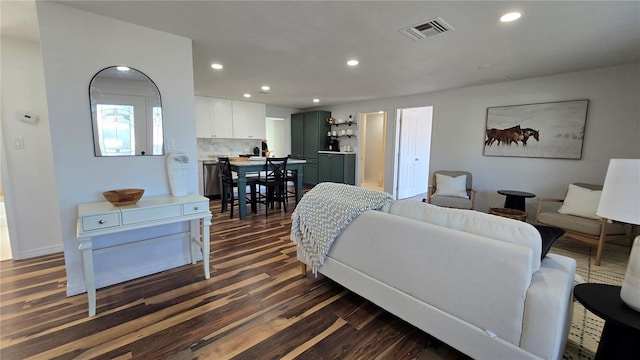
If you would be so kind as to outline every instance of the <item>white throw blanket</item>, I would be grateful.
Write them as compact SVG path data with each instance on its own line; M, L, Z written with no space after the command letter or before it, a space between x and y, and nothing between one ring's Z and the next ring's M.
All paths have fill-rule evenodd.
M317 275L317 268L322 265L334 240L351 221L367 210L379 209L392 200L391 195L385 192L370 190L350 185L326 182L317 185L303 196L292 214L291 240L299 247L306 263L312 267L313 274Z

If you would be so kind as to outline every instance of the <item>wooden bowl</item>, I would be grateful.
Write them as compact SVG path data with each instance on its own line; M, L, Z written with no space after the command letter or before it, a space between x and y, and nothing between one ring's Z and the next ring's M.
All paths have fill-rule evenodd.
M118 189L102 192L105 199L115 206L119 206L130 205L137 203L142 196L145 190L143 189Z

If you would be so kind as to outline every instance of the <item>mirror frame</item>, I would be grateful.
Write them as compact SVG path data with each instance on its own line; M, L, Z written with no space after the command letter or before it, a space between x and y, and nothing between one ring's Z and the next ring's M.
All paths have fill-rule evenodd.
M165 156L164 141L164 124L162 110L162 99L160 91L155 82L147 75L143 72L135 68L124 65L117 65L103 68L93 75L89 84L89 96L94 149L94 157L101 157L144 156ZM135 109L143 108L144 130L141 134L143 136L142 145L134 145L133 153L126 153L120 154L116 153L108 154L103 154L101 149L100 142L101 135L98 124L97 107L97 103L100 97L105 95L115 97L129 97L133 101L136 96L141 106L144 101L144 106L132 107ZM127 91L132 87L124 86L118 89L113 88L101 89L100 84L96 85L96 78L101 79L111 78L117 80L140 80L147 82L144 87L135 90ZM154 145L154 107L159 107L160 127L161 133L160 135L161 143ZM118 68L125 67L129 69L127 73L134 75L120 75L105 77L105 72L109 73L120 74ZM139 118L134 115L134 122ZM141 129L140 123L136 128ZM148 100L153 98L153 102ZM144 100L140 99L144 96ZM135 144L135 137L133 140ZM155 106L157 100L157 106Z

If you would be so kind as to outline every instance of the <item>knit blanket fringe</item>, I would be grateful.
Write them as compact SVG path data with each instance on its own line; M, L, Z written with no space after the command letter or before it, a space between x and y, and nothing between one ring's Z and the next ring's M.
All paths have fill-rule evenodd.
M323 263L335 239L356 217L368 210L380 209L392 200L391 195L385 192L366 189L350 185L327 182L323 182L315 186L301 198L292 215L291 240L298 248L306 264L310 266L314 275L317 275L317 270Z

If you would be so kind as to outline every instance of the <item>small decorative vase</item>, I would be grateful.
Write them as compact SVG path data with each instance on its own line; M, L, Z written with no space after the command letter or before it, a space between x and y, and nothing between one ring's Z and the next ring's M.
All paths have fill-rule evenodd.
M631 252L620 295L622 300L630 307L637 311L640 311L640 236L637 236L634 241Z
M175 152L167 155L166 159L167 167L167 172L172 196L183 196L187 195L188 170L189 158L184 152Z

